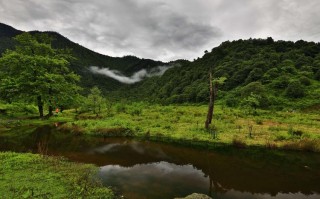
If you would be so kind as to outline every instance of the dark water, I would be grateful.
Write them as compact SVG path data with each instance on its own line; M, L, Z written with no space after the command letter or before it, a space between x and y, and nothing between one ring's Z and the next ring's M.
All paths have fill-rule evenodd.
M200 150L159 143L120 138L91 138L83 136L74 136L66 132L61 132L54 126L46 126L35 129L15 129L14 133L0 133L0 150L9 150L23 152L46 153L50 155L61 155L78 162L93 163L101 167L99 174L104 186L112 186L127 198L157 198L161 199L185 196L195 192L210 195L214 198L228 199L233 198L249 199L254 198L279 198L287 199L320 198L320 154L310 153L248 150L228 148L212 151Z

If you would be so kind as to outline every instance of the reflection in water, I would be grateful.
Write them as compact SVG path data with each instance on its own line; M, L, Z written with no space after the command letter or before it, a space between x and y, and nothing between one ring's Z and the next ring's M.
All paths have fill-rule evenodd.
M132 167L122 167L118 165L110 165L101 167L100 176L105 184L117 187L119 187L121 192L126 192L126 196L129 198L141 198L145 197L150 198L164 198L162 194L165 194L166 198L171 198L179 196L183 196L190 193L190 188L191 186L194 192L206 193L207 191L208 178L199 170L195 169L192 165L185 165L181 166L163 161L162 162L146 164L136 165Z
M104 139L81 136L75 136L67 132L59 132L58 128L53 125L39 128L29 134L25 129L15 129L15 132L0 136L0 150L10 150L22 152L47 153L51 155L59 155L67 157L74 161L93 163L101 167L99 175L106 186L114 186L123 194L129 198L166 198L181 197L196 192L207 194L217 198L298 198L320 198L320 155L315 153L282 152L278 151L237 150L225 148L215 152L211 152L146 141L138 141L121 138L114 138Z
M51 135L51 129L49 128L50 129L49 131L47 126L42 126L44 127L40 127L37 129L37 133L34 134L35 143L37 144L37 153L44 155L47 155L48 153L49 143ZM55 123L55 127L57 124L58 123Z

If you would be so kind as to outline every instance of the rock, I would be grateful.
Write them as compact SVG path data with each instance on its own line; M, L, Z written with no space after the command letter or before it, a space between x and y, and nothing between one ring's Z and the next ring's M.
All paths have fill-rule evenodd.
M212 198L204 194L194 193L190 195L189 195L184 198L174 198L177 199L212 199Z

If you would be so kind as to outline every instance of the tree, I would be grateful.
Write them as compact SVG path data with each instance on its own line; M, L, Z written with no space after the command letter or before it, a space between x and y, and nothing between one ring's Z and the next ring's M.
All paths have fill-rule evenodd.
M210 124L211 124L213 115L214 107L214 103L218 93L218 86L224 84L226 77L221 77L212 79L212 74L210 71L209 76L209 93L210 91L209 100L209 104L208 109L207 118L205 122L205 128L208 129Z
M261 96L259 95L257 95L253 93L251 93L251 94L242 100L241 105L246 111L247 109L249 114L253 114L255 111L260 105Z
M320 68L315 74L315 79L319 81L320 81Z
M53 107L59 103L59 100L64 101L64 99L72 100L73 96L75 96L80 89L76 84L80 78L79 76L69 71L69 64L68 60L73 58L67 50L63 50L53 49L51 46L51 38L47 35L40 34L32 35L28 33L24 33L14 38L17 43L17 45L14 50L7 50L0 59L0 92L5 100L10 101L17 99L25 101L36 101L40 117L44 117L44 104L48 105L49 115L50 117L52 115Z
M101 90L97 87L96 86L94 87L90 90L90 94L88 96L88 101L89 105L92 110L94 114L97 114L101 112L101 108L103 104L103 97L101 95Z
M295 81L290 82L285 92L288 97L293 98L299 98L304 97L305 94L304 89L300 82L300 81L295 80Z

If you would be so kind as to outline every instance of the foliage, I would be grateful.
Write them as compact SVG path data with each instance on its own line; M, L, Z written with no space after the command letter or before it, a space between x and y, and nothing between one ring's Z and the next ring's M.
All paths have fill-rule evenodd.
M96 114L100 113L102 108L103 108L104 102L104 100L102 96L101 90L97 87L93 87L90 91L90 95L89 93L87 100L87 104L91 110L92 110L94 114Z
M304 89L300 82L301 81L292 81L288 86L286 89L286 95L291 98L300 98L304 96L305 94Z
M309 78L305 76L303 76L299 78L300 83L304 85L305 86L310 86L311 84L311 82Z
M202 57L193 61L179 60L166 63L145 59L140 59L133 56L111 57L98 54L83 47L54 32L47 32L53 39L52 44L53 48L72 48L72 55L78 59L70 60L70 70L81 76L81 86L85 88L83 94L88 94L90 89L94 86L98 86L106 97L113 100L128 99L135 101L145 100L162 104L179 103L206 103L209 97L207 75L212 68L213 77L227 77L225 84L219 88L221 92L218 99L233 106L238 106L245 96L241 96L241 89L253 82L260 82L266 92L261 99L268 99L268 103L260 103L261 107L282 109L287 107L296 108L302 108L319 103L315 94L320 85L320 43L301 41L296 42L288 41L275 41L271 38L263 39L254 39L231 41L224 42L219 46L207 51ZM176 66L169 69L163 76L147 78L143 81L133 85L124 85L110 78L88 72L88 66L106 67L118 70L125 75L129 76L141 69L150 69L156 66L169 64ZM13 49L17 42L11 38L22 33L1 23L0 34L1 38L0 53L7 49ZM287 94L286 89L292 80L299 80L303 86L305 95L299 97L308 104L302 104ZM10 100L14 95L15 88L12 82L5 83L12 86L6 98ZM43 34L39 32L31 32L32 35ZM69 102L73 100L65 100Z
M248 111L249 114L255 113L254 112L257 108L258 107L260 106L261 96L257 95L253 93L250 94L250 95L243 99L242 103L241 101L241 106Z
M89 90L94 86L97 86L104 92L112 90L116 90L124 85L123 84L111 78L106 77L102 75L95 75L89 72L88 69L89 66L98 66L104 68L114 69L120 71L126 75L131 75L132 73L142 69L151 69L152 67L166 65L166 63L161 62L148 59L143 59L133 56L116 57L112 57L105 55L100 54L86 48L82 46L77 43L71 41L67 38L55 32L45 32L34 31L28 32L32 35L41 35L45 34L53 38L52 43L52 47L55 49L72 49L72 55L75 59L70 60L70 70L81 77L80 85L84 88L84 92L81 94L88 94ZM24 33L11 27L0 23L0 56L8 49L13 49L16 44L13 38L17 35Z
M304 93L315 93L316 89L320 87L320 83L318 77L320 63L319 59L320 47L319 43L309 42L301 42L280 41L268 42L268 39L251 39L247 40L226 41L219 46L204 54L202 58L197 59L192 62L184 62L178 67L171 68L163 76L149 78L137 85L133 85L129 91L127 88L119 93L126 91L125 97L135 100L140 99L147 100L151 102L170 103L184 103L188 102L199 103L208 102L208 85L207 77L208 71L212 70L214 78L223 76L227 78L224 85L220 88L222 92L218 99L232 106L238 106L242 100L248 96L252 92L261 96L260 107L265 108L269 108L276 107L280 109L286 107L307 107L310 103L303 105L291 100L292 96L286 90L292 80L299 80L303 86ZM318 101L315 95L300 95L298 96L316 105ZM250 88L251 92L244 91Z
M80 89L76 84L79 80L80 77L69 71L67 59L71 57L63 51L52 49L50 39L47 35L37 35L33 36L27 33L25 33L15 37L15 39L18 43L14 50L7 50L0 59L0 92L3 99L9 102L16 100L31 101L37 101L39 109L40 116L44 115L41 110L44 103L51 107L54 106L59 107L61 102L70 102Z

